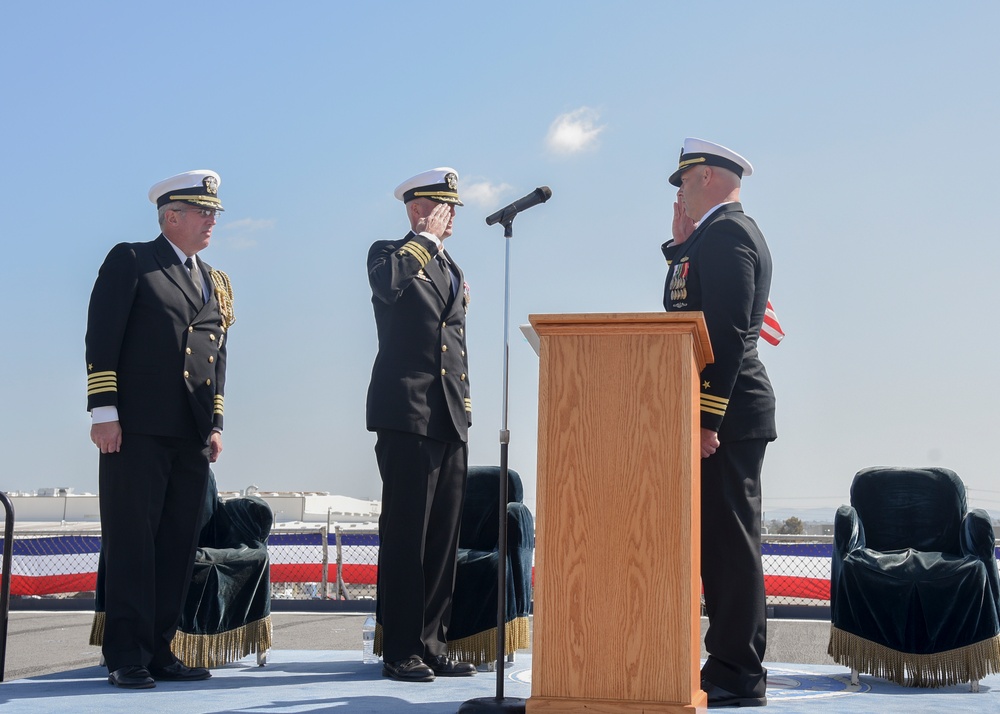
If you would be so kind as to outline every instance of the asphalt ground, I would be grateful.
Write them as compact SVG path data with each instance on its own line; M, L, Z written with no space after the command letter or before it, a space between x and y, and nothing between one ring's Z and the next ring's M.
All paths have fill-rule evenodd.
M89 611L15 611L9 614L4 680L29 678L96 665L100 658L99 648L88 645L93 614ZM360 659L362 624L367 614L297 612L272 612L274 650L357 650ZM768 644L765 661L795 664L833 664L826 651L830 624L826 621L773 619L768 621ZM702 634L708 622L702 617Z

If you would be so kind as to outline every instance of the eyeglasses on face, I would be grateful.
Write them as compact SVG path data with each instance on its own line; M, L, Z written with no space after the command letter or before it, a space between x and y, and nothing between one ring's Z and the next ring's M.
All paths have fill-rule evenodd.
M214 209L205 209L185 208L183 209L170 209L180 213L192 213L201 218L205 219L214 218L218 218L221 211Z

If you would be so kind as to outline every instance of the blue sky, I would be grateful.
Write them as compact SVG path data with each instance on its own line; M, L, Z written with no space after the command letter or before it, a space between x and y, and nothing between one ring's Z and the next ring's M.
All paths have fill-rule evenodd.
M764 472L765 514L846 503L852 474L868 465L937 465L951 467L967 482L970 504L1000 512L995 449L1000 249L993 197L1000 158L998 4L983 2L458 2L445 7L398 2L218 2L175 6L135 2L41 2L7 4L0 32L0 190L5 402L0 418L4 455L0 486L9 490L56 486L97 491L97 453L88 438L83 344L87 304L97 269L112 244L156 237L155 213L145 191L163 177L199 167L218 170L226 213L204 258L233 278L237 321L231 333L224 454L216 469L221 488L303 489L378 498L380 485L364 417L365 394L376 344L364 259L371 241L402 236L408 226L392 188L410 175L443 164L457 168L465 201L448 247L471 283L469 335L474 412L471 461L496 463L501 410L503 237L482 218L541 184L552 187L553 199L518 218L512 252L511 313L515 326L531 313L660 311L665 267L658 247L668 237L673 189L666 183L685 135L719 141L748 157L756 169L743 186L743 205L762 227L774 256L773 302L788 336L779 347L761 346L777 394L779 438L769 449ZM514 329L510 354L511 461L534 501L537 359Z

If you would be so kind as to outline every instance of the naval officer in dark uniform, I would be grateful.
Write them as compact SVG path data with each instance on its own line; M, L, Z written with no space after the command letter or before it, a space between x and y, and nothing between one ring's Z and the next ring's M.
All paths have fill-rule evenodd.
M374 242L369 251L367 266L379 343L367 398L367 428L377 434L375 450L383 487L379 531L380 539L377 605L385 676L406 681L431 681L437 676L464 676L476 674L474 665L448 659L446 635L451 613L461 512L464 500L468 462L468 432L472 419L465 327L469 296L463 274L442 245L452 234L456 206L460 206L457 172L444 166L412 177L396 188L395 197L404 203L411 230L401 239Z
M161 234L150 242L120 243L111 250L100 269L90 300L86 338L88 406L92 416L91 439L100 450L99 475L102 549L106 564L103 651L111 684L125 688L152 688L157 680L199 680L211 677L208 669L187 667L172 654L170 647L190 580L211 462L221 453L228 328L234 320L229 279L196 256L209 243L218 212L223 210L218 194L219 176L211 170L189 171L159 182L149 190L149 199L157 206Z
M664 301L666 311L703 311L715 359L701 372L701 571L709 626L705 639L708 658L702 670L702 687L708 695L709 707L766 705L766 671L762 665L766 641L766 618L760 535L761 505L760 477L766 444L776 438L774 393L756 349L771 282L772 263L768 247L756 223L744 213L738 197L742 178L753 173L749 161L719 144L690 138L684 141L679 166L668 181L679 189L674 207L673 238L661 247L668 264Z

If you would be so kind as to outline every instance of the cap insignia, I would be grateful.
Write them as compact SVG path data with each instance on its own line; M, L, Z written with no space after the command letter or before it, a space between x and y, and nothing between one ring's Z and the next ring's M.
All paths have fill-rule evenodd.
M213 176L206 176L203 180L203 184L205 188L209 195L217 195L218 185L218 180Z
M457 175L453 173L448 173L445 178L445 180L450 190L454 191L457 190L457 184L458 182Z

